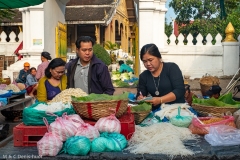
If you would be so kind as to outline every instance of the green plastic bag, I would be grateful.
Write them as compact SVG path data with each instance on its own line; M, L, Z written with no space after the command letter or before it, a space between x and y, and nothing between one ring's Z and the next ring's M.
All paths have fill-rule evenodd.
M92 142L91 151L94 152L111 152L122 151L127 145L127 141L124 135L117 133L110 133L105 132L101 133L100 137L93 140Z
M190 116L182 116L180 115L181 107L178 107L178 115L175 115L177 116L171 118L170 120L171 124L172 124L179 127L185 127L187 128L190 124L192 120L192 117Z
M73 155L84 156L88 154L91 148L91 142L87 137L81 136L73 136L75 137L71 137L67 139L63 146L61 153L63 152L64 153L68 153L66 154Z
M153 112L150 112L148 116L139 124L141 127L145 127L150 126L153 124L162 122L160 118L161 117L155 116Z
M23 122L25 125L40 126L45 126L44 121L43 123L43 118L44 116L47 120L49 124L56 120L56 116L46 115L48 114L44 111L40 111L33 108L40 104L47 104L42 102L38 102L28 107L24 108L23 113ZM67 108L61 111L55 112L54 114L60 117L62 116L62 114L66 112L68 114L66 115L75 114L75 112L72 106L70 107L72 108Z

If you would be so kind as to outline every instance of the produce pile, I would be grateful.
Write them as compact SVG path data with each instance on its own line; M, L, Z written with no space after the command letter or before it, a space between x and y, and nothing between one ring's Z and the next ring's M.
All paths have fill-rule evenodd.
M43 118L45 123L48 127L48 132L43 136L41 140L37 142L38 152L40 156L55 156L60 153L66 153L70 155L76 155L83 156L87 155L90 151L93 152L107 152L122 151L127 145L127 141L124 135L120 134L121 126L120 121L113 115L99 119L95 125L93 126L83 121L80 116L74 114L74 117L69 117L72 115L67 115L64 113L61 117L57 117L54 122L48 125L47 119ZM75 126L75 122L79 122L79 126Z
M165 154L170 156L181 155L181 156L190 155L194 154L194 152L188 149L184 146L183 141L196 139L196 138L187 128L177 127L169 123L158 123L152 125L148 127L144 127L136 126L136 128L135 132L129 142L129 145L127 149L128 150L132 153L137 154L142 154L146 153L155 154Z
M123 94L119 95L115 95L111 96L113 95L103 94L98 94L92 93L87 96L82 97L78 97L72 96L72 101L77 102L82 102L97 101L103 101L118 100L124 100L128 99L128 94L130 93L126 92Z
M80 97L89 95L83 91L79 88L68 88L70 89L66 89L64 90L53 98L51 102L48 103L56 102L60 102L60 101L64 103L71 102L71 96Z
M21 91L20 90L15 84L11 84L7 85L4 89L5 90L11 90L16 93Z
M198 104L208 106L224 107L228 106L229 107L233 107L240 108L240 102L236 101L232 99L232 93L229 93L225 95L219 97L219 99L212 98L208 99L201 99L194 97L193 98L193 104Z
M219 85L220 83L219 79L215 76L209 76L205 75L207 76L203 76L200 80L199 82L204 85L210 86L215 85Z
M135 86L133 87L137 86L138 82L138 78L131 72L128 73L124 72L126 73L121 73L117 71L115 71L111 73L111 78L113 82L114 87L126 87Z

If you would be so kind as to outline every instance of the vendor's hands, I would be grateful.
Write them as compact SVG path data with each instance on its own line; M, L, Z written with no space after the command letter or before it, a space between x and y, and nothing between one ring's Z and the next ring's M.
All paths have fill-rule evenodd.
M154 106L158 105L162 102L160 102L160 97L153 97L152 100L147 100L144 102L149 102L150 103Z
M144 97L141 93L137 98L137 100L141 100L147 97L145 95Z

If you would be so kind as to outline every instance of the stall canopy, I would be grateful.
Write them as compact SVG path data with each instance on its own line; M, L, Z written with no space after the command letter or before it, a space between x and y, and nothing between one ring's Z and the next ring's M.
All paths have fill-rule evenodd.
M10 9L19 8L31 6L38 5L46 1L47 0L0 0L0 9Z

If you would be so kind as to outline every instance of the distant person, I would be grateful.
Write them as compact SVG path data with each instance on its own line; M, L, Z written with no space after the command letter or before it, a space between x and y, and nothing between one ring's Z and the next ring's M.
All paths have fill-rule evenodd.
M42 62L39 66L38 64L37 70L36 79L39 80L43 77L45 76L45 70L47 67L49 63L49 59L50 60L52 59L50 53L46 52L42 52L41 55L41 60Z
M132 72L133 73L134 72L132 68L126 64L124 64L124 61L120 60L119 63L120 68L119 69L120 74L121 73L128 72Z
M219 85L214 85L210 87L210 88L206 93L206 95L210 97L210 98L214 97L212 98L218 99L220 97L220 93L222 89Z
M37 94L38 80L37 82L36 76L35 78L37 72L35 67L32 67L30 70L30 74L28 74L26 81L26 86L27 94L32 97Z
M39 80L39 82L37 90L37 100L40 102L46 102L50 101L58 94L63 90L65 90L67 86L67 77L65 74L65 68L66 62L60 58L55 58L50 62L48 66L45 70L45 76Z
M20 71L18 76L15 81L16 82L18 87L19 87L20 90L22 90L26 88L25 84L26 82L27 75L31 73L29 72L30 66L31 65L27 62L25 62L23 66L25 67L21 70Z
M193 99L192 98L193 96L197 97L194 93L190 91L190 85L186 84L185 85L185 93L184 98L185 96L185 100L191 107L192 105L192 101Z

